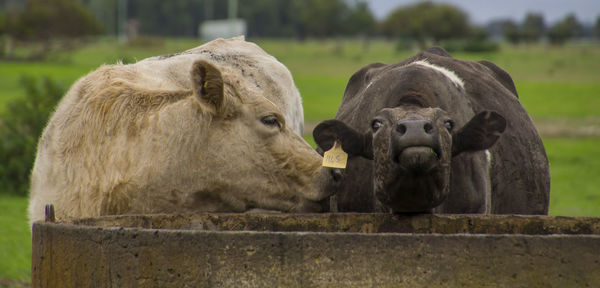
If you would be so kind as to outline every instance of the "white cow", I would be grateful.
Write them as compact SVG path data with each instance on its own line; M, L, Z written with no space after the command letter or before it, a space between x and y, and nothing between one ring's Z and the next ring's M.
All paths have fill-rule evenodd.
M197 211L218 212L241 212L258 209L298 212L320 211L317 202L329 196L326 186L332 175L321 167L322 158L297 134L302 131L303 115L300 95L287 68L256 45L241 38L219 39L179 54L149 58L134 64L103 66L79 80L63 98L40 139L36 161L32 172L29 211L30 222L43 219L45 204L54 204L59 220L117 214L191 212Z

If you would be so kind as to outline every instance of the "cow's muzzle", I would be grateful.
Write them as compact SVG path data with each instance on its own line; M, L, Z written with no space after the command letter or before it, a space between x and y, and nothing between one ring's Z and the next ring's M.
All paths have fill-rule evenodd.
M426 172L435 167L439 161L441 154L439 142L439 133L436 127L431 121L418 119L419 120L400 120L392 130L391 141L391 160L405 170L410 170L416 172Z

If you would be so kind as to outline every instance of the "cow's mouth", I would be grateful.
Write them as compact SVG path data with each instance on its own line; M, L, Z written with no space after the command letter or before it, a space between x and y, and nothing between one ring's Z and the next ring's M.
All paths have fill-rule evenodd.
M414 173L427 173L438 165L440 159L440 155L439 149L434 148L427 146L413 146L402 149L400 152L393 156L393 161L398 164L399 167L404 170L410 171Z

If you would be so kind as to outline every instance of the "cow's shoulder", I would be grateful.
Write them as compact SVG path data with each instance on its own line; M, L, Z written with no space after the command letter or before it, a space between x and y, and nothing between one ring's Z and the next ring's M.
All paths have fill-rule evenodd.
M357 95L358 91L364 88L371 81L373 76L376 74L375 71L384 66L387 65L382 63L376 62L378 63L372 63L363 67L358 71L352 75L347 84L343 100L348 100L353 97Z
M379 99L366 99L366 94L364 93L375 79L380 71L389 65L381 63L372 63L362 68L352 75L347 84L340 106L336 115L336 118L349 123L351 122L357 125L372 115L368 115L368 110L365 106L377 106L377 104L372 102L382 101Z
M518 94L516 88L512 79L510 75L504 70L495 64L491 62L483 60L478 62L479 63L487 67L492 73L492 75L496 80L510 91L518 98Z

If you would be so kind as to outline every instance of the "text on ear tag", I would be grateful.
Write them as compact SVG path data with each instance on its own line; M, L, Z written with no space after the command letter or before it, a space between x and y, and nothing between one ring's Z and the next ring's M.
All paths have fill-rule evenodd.
M331 149L325 152L323 158L323 162L322 166L327 167L345 169L347 164L348 154L342 150L341 144L336 141Z

